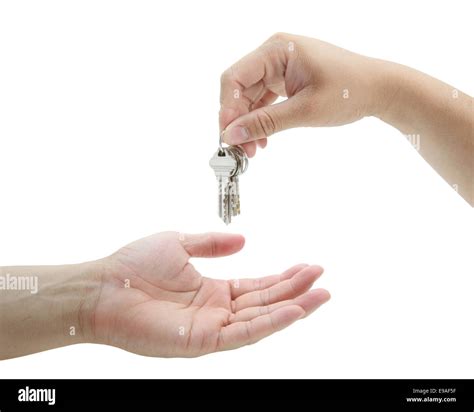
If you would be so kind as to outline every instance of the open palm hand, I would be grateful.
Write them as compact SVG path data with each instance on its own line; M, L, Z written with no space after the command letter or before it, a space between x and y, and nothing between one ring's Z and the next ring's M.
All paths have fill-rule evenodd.
M102 290L96 306L94 326L95 340L148 356L176 356L187 357L198 356L220 350L232 349L255 342L288 326L295 321L307 315L329 299L329 293L323 289L309 290L322 271L319 266L297 265L278 275L254 279L230 280L217 280L203 277L189 261L191 257L213 257L229 255L238 251L243 247L244 239L239 235L212 233L196 235L185 235L174 232L163 232L131 243L106 259L107 272L102 281Z

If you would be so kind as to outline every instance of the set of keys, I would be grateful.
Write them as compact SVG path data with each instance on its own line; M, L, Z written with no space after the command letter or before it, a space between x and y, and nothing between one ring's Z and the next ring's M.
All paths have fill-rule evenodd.
M239 146L222 146L222 139L220 139L219 148L210 160L209 164L214 171L218 182L218 214L225 224L231 223L232 217L239 215L240 211L239 176L247 170L248 164L248 158L243 149Z

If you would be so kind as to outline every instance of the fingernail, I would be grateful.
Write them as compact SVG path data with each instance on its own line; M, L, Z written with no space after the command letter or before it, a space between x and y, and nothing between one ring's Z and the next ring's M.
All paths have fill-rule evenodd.
M229 144L234 145L242 143L248 140L249 138L249 134L247 128L242 126L238 126L234 127L225 133L226 135L226 141L227 139Z

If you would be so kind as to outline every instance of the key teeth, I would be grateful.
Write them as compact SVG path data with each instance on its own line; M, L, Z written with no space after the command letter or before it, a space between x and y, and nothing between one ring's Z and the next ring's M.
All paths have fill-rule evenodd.
M218 181L219 198L219 215L227 226L231 223L232 217L240 214L239 176L245 172L248 166L248 159L243 148L236 146L230 146L222 149L223 153L216 152L209 162L215 173Z
M222 217L225 224L228 225L230 222L231 224L231 214L229 214L230 209L228 205L228 203L230 200L228 192L228 185L226 188L226 194L224 195L223 202L223 217Z

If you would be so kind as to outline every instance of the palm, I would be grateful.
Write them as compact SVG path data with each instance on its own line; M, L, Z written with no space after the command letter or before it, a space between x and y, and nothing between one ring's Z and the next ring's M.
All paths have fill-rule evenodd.
M211 279L201 276L189 261L191 256L223 255L233 253L243 246L243 238L231 235L187 235L183 238L173 231L152 236L133 243L121 249L108 259L110 269L103 281L102 293L96 308L96 336L98 340L141 354L153 356L197 356L218 350L229 349L253 342L286 326L323 303L328 297L325 291L306 292L321 272L319 267L296 266L282 275L263 278L259 280L244 280L237 282Z

